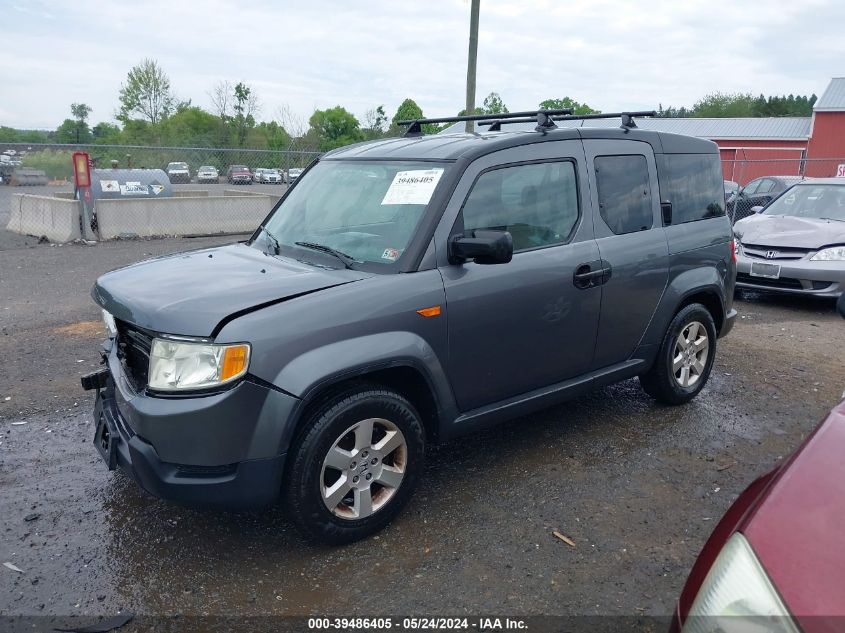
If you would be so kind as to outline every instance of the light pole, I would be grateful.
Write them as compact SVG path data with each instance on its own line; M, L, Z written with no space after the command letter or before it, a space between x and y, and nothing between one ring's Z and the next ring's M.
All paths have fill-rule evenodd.
M476 78L476 70L478 39L479 14L480 0L471 0L470 32L467 71L466 94L466 104L465 113L470 116L475 112ZM468 133L474 133L474 121L466 121L465 130Z

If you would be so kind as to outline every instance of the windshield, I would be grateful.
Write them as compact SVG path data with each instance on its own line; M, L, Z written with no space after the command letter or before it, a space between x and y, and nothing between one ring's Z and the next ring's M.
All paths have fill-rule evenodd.
M829 219L845 221L845 182L843 185L827 184L804 184L794 186L774 201L763 212L768 215L786 215L806 218Z
M168 168L173 169L186 169L187 167L187 163L173 162L168 164Z
M217 168L215 168L211 166L202 166L201 165L200 170L205 171L213 171Z
M447 166L439 163L400 161L329 161L317 163L290 192L266 224L266 229L279 241L282 255L289 249L301 249L295 242L304 242L331 247L358 262L393 264L402 256Z

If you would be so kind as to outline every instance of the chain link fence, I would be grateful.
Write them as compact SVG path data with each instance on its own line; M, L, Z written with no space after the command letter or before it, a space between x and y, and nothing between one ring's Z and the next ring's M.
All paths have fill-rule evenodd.
M275 205L298 174L319 156L319 152L291 147L281 150L269 150L99 145L7 145L0 147L12 161L6 160L6 184L31 186L3 187L0 192L0 228L59 242L77 239L99 239L248 233L253 231ZM88 152L93 166L90 209L83 211L78 203L74 203L72 154L78 151ZM32 177L35 173L47 175L40 178Z
M296 143L284 149L271 150L111 145L48 145L26 144L0 144L0 150L13 153L8 155L15 167L44 171L51 182L71 181L73 174L71 157L74 152L81 151L89 154L95 168L110 168L115 161L118 168L165 169L172 163L187 163L190 173L188 183L197 181L197 173L201 167L213 167L219 174L218 183L226 183L230 166L246 166L251 173L261 169L276 170L285 178L290 170L303 169L319 156L319 152L312 149L301 149ZM211 182L206 176L200 182Z
M0 229L60 241L84 238L154 237L177 235L204 235L253 232L298 174L319 156L319 152L294 146L278 150L270 150L98 145L70 145L0 144L0 150L13 160L3 162L4 181L22 185L38 182L39 186L0 187ZM777 158L736 159L722 160L727 211L732 223L749 216L801 178L845 176L845 158L815 159L796 157L795 149ZM76 151L87 151L96 169L106 170L92 185L92 212L81 220L78 203L73 202L71 155ZM43 181L8 178L14 169L43 172L50 184L42 186Z
M725 182L726 210L733 223L754 214L758 207L763 207L794 183L806 178L816 178L845 176L845 157L817 159L805 158L780 158L745 160L722 160Z

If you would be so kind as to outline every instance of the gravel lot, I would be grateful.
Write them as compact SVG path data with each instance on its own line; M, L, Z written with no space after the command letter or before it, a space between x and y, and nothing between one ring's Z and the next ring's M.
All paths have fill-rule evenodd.
M417 494L401 517L378 537L335 550L303 542L287 522L282 508L261 513L229 514L183 508L148 497L121 473L107 473L93 447L92 396L80 390L78 377L98 366L97 346L104 335L98 312L88 295L93 280L103 272L149 256L232 240L208 239L110 242L92 247L8 244L0 253L0 352L4 359L0 379L0 562L13 562L23 574L0 567L0 612L9 615L110 615L126 608L139 614L228 615L525 614L668 616L692 563L719 516L752 479L788 456L840 396L845 385L845 326L830 303L749 294L736 304L741 316L732 335L720 341L713 378L693 403L677 408L659 406L641 392L635 379L433 450ZM552 536L556 529L576 542L573 548Z

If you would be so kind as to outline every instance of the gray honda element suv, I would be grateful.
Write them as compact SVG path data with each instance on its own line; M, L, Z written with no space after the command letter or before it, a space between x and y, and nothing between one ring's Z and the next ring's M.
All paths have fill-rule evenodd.
M559 128L541 111L536 131L500 131L498 123L485 133L420 136L417 121L405 136L349 146L330 152L306 170L248 241L152 259L101 276L91 292L110 329L103 353L106 368L83 378L83 387L97 390L95 444L111 470L119 466L153 495L182 502L238 508L262 506L281 499L294 522L309 535L334 544L356 540L385 526L409 500L422 470L426 447L563 401L587 390L637 376L646 393L667 404L685 404L705 386L713 365L717 339L730 331L736 314L732 307L736 270L731 228L725 209L718 147L710 141L637 129L630 116L620 129Z

